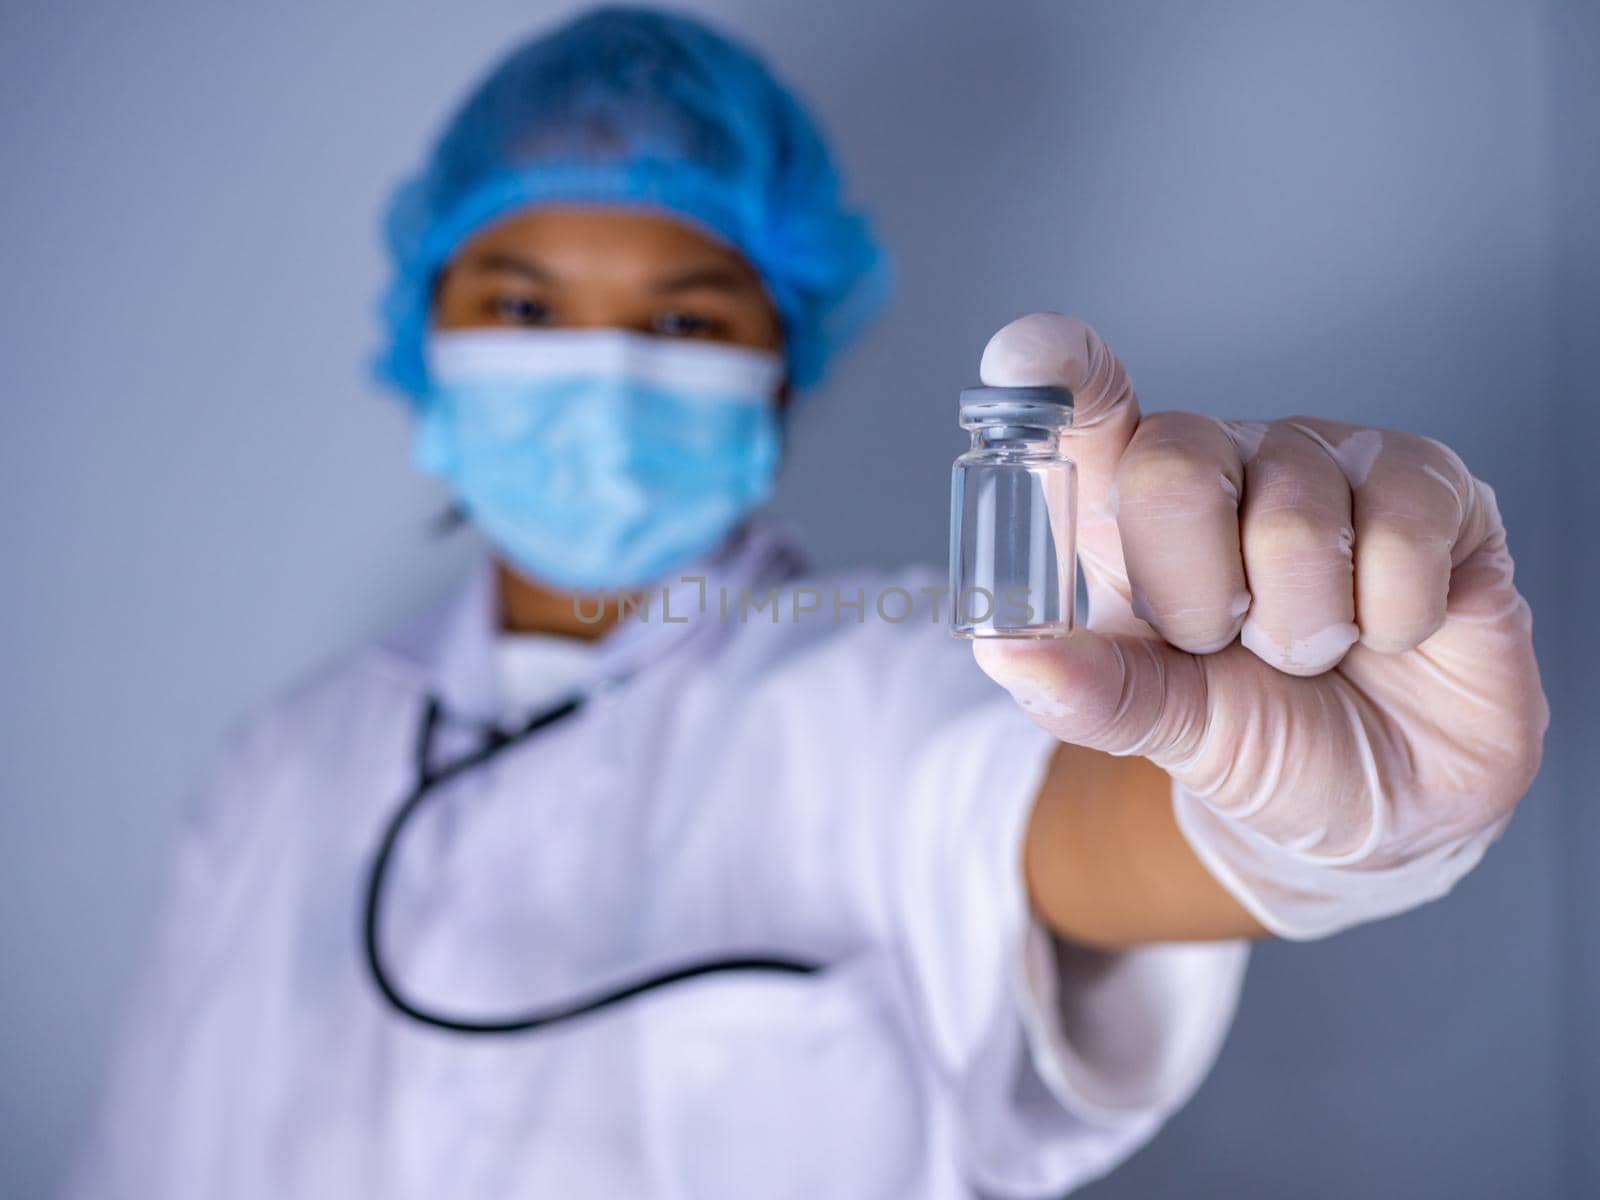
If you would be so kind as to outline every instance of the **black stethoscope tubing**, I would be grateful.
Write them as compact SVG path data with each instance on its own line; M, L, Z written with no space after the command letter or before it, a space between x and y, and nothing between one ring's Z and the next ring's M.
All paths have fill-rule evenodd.
M545 729L580 712L587 698L580 694L565 699L531 717L512 733L491 727L479 748L435 770L429 764L434 736L443 714L438 697L427 697L416 741L416 785L389 819L367 874L363 920L363 941L366 964L375 987L395 1011L421 1024L462 1034L508 1034L529 1032L587 1016L670 985L710 974L739 971L774 971L793 974L812 974L824 968L819 962L774 955L729 955L691 961L618 986L499 1019L475 1019L432 1010L404 994L384 965L380 944L381 910L388 870L402 835L412 818L444 784L487 762Z

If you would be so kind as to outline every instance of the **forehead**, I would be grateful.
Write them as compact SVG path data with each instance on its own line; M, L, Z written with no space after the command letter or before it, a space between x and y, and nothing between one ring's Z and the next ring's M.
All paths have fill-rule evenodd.
M465 264L502 254L530 259L558 275L580 276L598 274L647 277L691 267L714 267L739 273L756 282L756 273L741 253L685 220L655 211L620 207L550 206L513 213L494 221L465 241L451 262Z

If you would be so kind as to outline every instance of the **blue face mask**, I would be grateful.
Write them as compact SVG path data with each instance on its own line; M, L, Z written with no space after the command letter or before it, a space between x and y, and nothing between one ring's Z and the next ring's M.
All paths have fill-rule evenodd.
M416 435L417 466L447 483L463 510L514 567L547 583L569 590L623 589L648 583L713 548L745 514L768 498L779 459L780 433L774 396L783 372L781 356L738 347L649 337L617 330L495 330L434 333L427 344L430 389Z

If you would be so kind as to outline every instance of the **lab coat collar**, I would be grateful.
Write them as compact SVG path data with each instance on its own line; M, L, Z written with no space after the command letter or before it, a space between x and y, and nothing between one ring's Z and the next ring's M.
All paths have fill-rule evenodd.
M735 596L741 587L764 590L801 573L808 563L793 532L767 518L753 517L742 524L710 554L651 588L646 619L629 616L598 642L591 683L623 680L651 666L669 651L691 641L710 641L723 633L716 597L722 587ZM493 723L499 711L494 664L495 640L499 634L494 560L485 554L454 598L380 643L385 651L415 673L453 716L480 724Z

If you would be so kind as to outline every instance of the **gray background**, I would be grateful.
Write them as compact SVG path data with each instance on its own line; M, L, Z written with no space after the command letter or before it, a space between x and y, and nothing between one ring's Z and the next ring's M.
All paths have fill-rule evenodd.
M1585 673L1595 670L1593 531L1600 270L1597 248L1600 7L1582 0L918 3L728 0L700 5L765 47L833 129L857 195L871 201L901 266L899 307L799 420L779 507L807 529L823 562L941 558L953 398L994 326L1035 307L1076 311L1098 324L1130 366L1146 404L1252 417L1312 412L1444 437L1498 490L1534 611L1556 717L1544 774L1506 838L1450 902L1321 945L1264 947L1255 961L1237 1027L1213 1078L1159 1139L1091 1196L1600 1195L1600 1081L1596 764ZM53 1188L95 1087L115 1011L154 902L177 804L226 726L271 689L442 591L471 549L424 535L439 495L407 470L405 422L363 379L381 273L374 210L453 100L506 41L560 10L525 0L467 6L9 3L0 10L0 397L0 562L0 1191L30 1197Z

